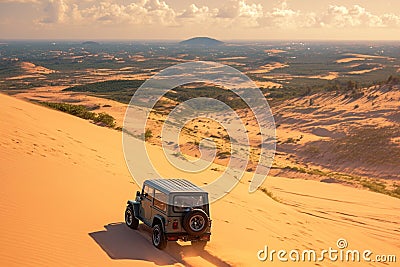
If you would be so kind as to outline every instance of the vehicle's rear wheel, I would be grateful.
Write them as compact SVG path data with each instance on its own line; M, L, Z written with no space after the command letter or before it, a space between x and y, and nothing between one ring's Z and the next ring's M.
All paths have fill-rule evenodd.
M137 229L139 224L139 220L134 216L133 210L131 206L129 206L126 208L125 215L125 219L126 225L132 229Z
M167 244L167 241L163 230L160 224L156 224L153 228L152 238L152 242L155 247L159 249L163 249L166 248Z
M198 241L191 241L192 248L193 246L196 249L203 250L207 243L207 241L200 240Z
M204 211L199 209L196 209L189 212L184 216L183 223L183 228L191 235L197 236L202 234L206 231L207 227L209 224L209 219L207 215Z

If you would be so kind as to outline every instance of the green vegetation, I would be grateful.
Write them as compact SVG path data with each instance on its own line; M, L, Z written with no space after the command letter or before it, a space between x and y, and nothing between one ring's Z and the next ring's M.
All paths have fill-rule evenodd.
M96 124L100 124L99 125L108 127L113 128L115 127L115 118L110 115L106 113L103 112L101 113L96 114L93 120Z
M117 76L126 77L141 74L150 75L183 60L192 60L215 61L230 65L247 74L252 80L263 82L271 81L281 84L284 88L261 88L273 101L308 95L317 92L332 91L343 92L350 97L360 96L359 88L371 85L398 84L400 79L396 73L400 60L398 56L398 46L390 43L384 43L371 47L370 43L351 44L307 42L307 44L291 43L289 48L286 42L245 43L233 45L208 46L207 49L181 45L169 42L142 43L120 42L104 42L99 45L89 45L78 42L58 42L55 46L46 41L40 42L11 41L1 47L2 59L0 63L0 91L23 90L43 86L73 86L68 90L86 92L122 102L128 103L135 90L142 84L143 80L94 82L99 78ZM47 75L41 75L40 79L35 75L10 80L6 78L28 74L19 66L22 60L57 71ZM235 98L231 98L214 86L215 94L209 95L210 88L201 88L199 94L230 101L234 107L240 108L243 104ZM350 58L352 53L383 56L381 57L372 57L363 62L336 63L337 59ZM254 72L267 65L279 62L287 67L271 70L267 75ZM338 73L338 77L331 81L314 78L319 75L325 76L331 73ZM189 88L185 88L177 101L182 101L193 95ZM280 54L265 52L272 47L286 51ZM354 74L355 71L370 71L359 74ZM171 99L179 97L170 94Z
M38 102L42 105L73 115L81 118L86 120L90 120L94 122L95 124L106 127L113 128L115 127L115 118L108 114L103 112L98 114L91 111L90 110L90 109L85 106L81 105L75 105L67 103L42 102Z
M277 197L273 195L273 193L266 188L264 187L260 187L260 190L264 193L269 197L275 201L277 202L281 202L280 201Z
M98 82L75 86L64 89L64 91L83 92L103 93L116 92L127 91L131 91L135 92L137 88L139 88L143 82L143 80L112 80L108 81Z
M153 138L153 135L151 129L146 129L145 131L144 138L145 136L145 141L148 141L152 136Z
M209 47L201 49L169 43L109 43L105 42L100 45L86 45L79 42L57 42L56 46L47 42L10 42L1 48L2 60L0 60L0 90L9 94L15 94L43 86L66 86L65 92L80 92L128 104L132 96L144 81L139 77L134 80L114 80L99 82L97 81L114 77L135 77L134 75L149 75L182 61L189 60L215 61L232 66L245 73L254 81L279 83L283 87L260 88L271 104L292 98L307 96L317 93L333 92L349 101L364 96L363 88L373 86L391 90L400 84L400 76L397 72L400 61L397 44L383 43L373 46L369 43L350 44L340 43L291 43L289 50L287 42L243 44ZM329 151L336 153L338 164L355 161L359 164L400 166L400 153L398 147L391 140L399 135L400 130L388 127L378 129L366 128L353 129L347 136L334 139ZM175 88L165 95L166 99L157 102L156 111L167 111L173 108L174 102L180 103L198 97L207 97L220 100L234 109L246 108L246 104L235 94L224 88L202 83L196 83ZM360 184L370 190L396 196L400 196L400 189L397 184L390 188L374 180L345 174L301 167L286 166L285 169L302 173L324 176L348 183ZM92 111L100 107L90 107L61 103L42 102L41 104L91 121L96 124L121 130L121 127L115 128L115 121L113 117L105 113L98 114ZM29 62L57 71L50 74L30 73L22 68L20 62ZM383 56L373 57L361 62L336 63L338 59L351 57L351 53ZM269 64L274 64L278 62L287 66L261 74L254 72ZM326 152L324 147L314 143L307 148L307 152L317 156ZM331 81L317 78L315 76L325 76L332 72L337 73L338 77ZM148 140L154 134L147 128L145 133L138 137ZM265 52L272 47L286 51L280 54ZM221 152L216 155L220 158L229 158L230 152ZM289 138L283 143L294 144L301 139ZM309 109L317 107L311 97L307 104ZM294 109L293 112L308 112L304 109ZM360 74L354 71L374 70ZM368 100L376 98L373 94L369 94ZM360 109L359 105L354 104L354 109ZM211 138L220 138L217 134ZM227 135L222 139L229 140ZM176 156L184 157L177 152ZM199 145L197 140L194 145Z
M400 185L394 185L394 189L392 191L393 194L398 196L399 199L400 197Z
M362 83L352 80L343 81L339 80L333 81L325 81L317 80L310 83L310 79L301 83L295 85L291 84L286 85L282 88L261 88L261 90L266 97L273 102L325 92L336 92L339 94L343 94L345 98L353 99L362 97L364 94L361 89L366 86L381 85L390 82L391 84L398 83L400 79L396 76L391 75L385 82ZM190 99L201 97L205 97L219 100L225 103L234 109L242 109L247 107L246 103L237 95L231 91L217 86L207 85L203 83L196 83L177 87L165 94L165 98L181 103ZM81 92L86 92L95 96L101 97L117 101L123 103L128 104L136 91L142 84L144 80L111 80L109 81L97 82L74 86L64 89L64 91ZM155 108L160 112L166 109L167 104L159 100ZM310 106L313 106L313 100L310 100ZM207 102L202 108L207 109Z
M102 97L124 103L129 103L133 95L143 82L143 80L109 80L111 81L98 82L75 86L66 88L62 91L83 92L87 92L91 93L96 96Z
M299 141L301 141L299 139L295 139L291 137L289 138L283 142L281 143L284 144L295 144Z
M303 173L307 173L307 170L305 168L294 166L287 166L282 169L298 172Z
M220 159L225 159L229 157L230 157L231 153L228 151L221 151L219 152L218 152L216 156Z
M217 86L211 86L198 83L195 88L192 88L193 84L176 87L166 94L165 97L171 100L181 103L190 99L201 97L205 97L219 100L225 103L235 109L247 108L247 105L241 98L231 91ZM98 82L75 86L64 89L64 91L83 92L89 92L96 96L102 97L124 103L129 103L136 90L142 85L143 81L141 80L112 80L110 81ZM163 109L163 103L159 102L156 107L157 108ZM203 108L207 109L208 107L207 103L205 103Z
M311 87L297 87L285 86L285 88L260 88L269 99L276 100L283 100L308 95L319 92L330 91L334 91L344 93L346 98L357 98L363 96L361 89L357 83L352 81L344 83L337 82L332 85L319 86L315 85ZM65 91L84 92L92 93L93 95L110 99L124 103L129 103L133 95L143 82L142 80L113 80L111 81L99 82L76 86L71 87L64 89ZM234 109L239 109L247 107L246 103L242 100L237 95L230 91L216 86L209 86L199 85L195 88L191 88L187 85L173 88L172 92L168 92L165 96L174 101L181 102L198 97L207 97L219 100L227 104Z

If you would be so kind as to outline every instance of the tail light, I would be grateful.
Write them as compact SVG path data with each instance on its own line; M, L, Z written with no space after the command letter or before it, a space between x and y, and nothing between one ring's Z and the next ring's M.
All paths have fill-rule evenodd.
M174 220L172 226L173 229L178 229L178 221L176 220Z

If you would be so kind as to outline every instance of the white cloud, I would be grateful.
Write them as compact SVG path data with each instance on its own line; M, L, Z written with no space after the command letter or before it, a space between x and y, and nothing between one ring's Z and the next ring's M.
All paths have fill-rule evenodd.
M0 0L0 3L24 3L22 4L31 3L39 3L39 0Z
M400 27L400 17L399 15L391 14L384 14L381 18L382 20L382 24L387 27Z
M51 23L64 22L65 18L66 18L66 14L69 8L69 5L63 0L49 0L45 5L44 12L45 10L46 16L40 21L43 23Z
M45 10L46 16L40 21L44 23L65 23L67 22L71 24L87 23L88 24L93 23L116 24L122 23L133 24L157 24L161 26L173 26L177 25L176 18L176 13L165 1L159 0L143 0L137 3L123 4L116 3L112 1L103 1L99 3L94 3L88 7L82 8L77 1L69 0L49 0L44 10Z
M239 17L245 17L253 19L257 19L262 17L263 15L263 6L260 4L247 4L245 1L241 0L243 1L239 1Z
M281 28L285 29L290 28L290 29L297 28L311 27L315 26L317 19L317 15L312 12L305 13L299 10L294 10L289 7L286 1L282 1L278 6L273 8L272 11L266 12L260 23L264 26L267 27Z
M321 26L325 26L338 28L349 27L360 27L364 26L369 27L382 27L386 25L384 25L381 17L373 14L362 7L358 5L348 8L344 6L330 5L325 13L321 15L320 24Z
M358 4L351 7L336 5L329 5L326 11L319 14L312 12L303 12L299 10L294 10L289 7L286 1L284 1L277 7L273 8L273 10L265 13L262 24L266 26L284 28L305 28L316 27L339 28L347 28L351 27L366 28L389 27L400 27L400 16L392 14L386 14L380 15L374 14Z
M231 0L230 1L220 8L218 12L218 17L223 18L227 18L232 19L239 16L239 1Z
M264 4L253 3L248 0L231 0L216 8L211 8L205 5L199 6L193 3L180 10L172 8L168 3L169 0L134 0L130 1L112 0L102 0L98 1L90 0L47 0L43 1L33 0L0 0L0 3L35 3L43 6L44 14L38 21L49 24L66 24L89 25L94 23L101 24L118 24L174 26L196 25L200 27L212 25L216 27L232 27L239 28L258 27L292 29L317 27L336 28L347 28L351 27L362 28L391 28L400 27L400 15L388 13L384 14L376 14L359 5L350 6L336 5L330 5L323 11L318 13L292 9L285 0L275 7L268 7Z
M200 19L205 19L214 18L216 17L218 13L218 9L214 8L215 9L210 9L210 8L206 6L198 7L194 4L191 4L188 9L183 10L179 16L178 17L183 19L187 18L191 18L196 19L197 22Z
M263 6L260 4L248 3L244 0L231 0L226 4L219 9L217 16L220 22L230 26L253 27L259 26L259 19L262 19L264 15Z

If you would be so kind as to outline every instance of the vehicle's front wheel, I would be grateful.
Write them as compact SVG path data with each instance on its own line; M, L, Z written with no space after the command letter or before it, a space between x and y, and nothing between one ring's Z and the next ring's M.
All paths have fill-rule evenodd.
M203 250L207 243L207 241L200 240L198 241L191 241L191 243L192 247L199 250Z
M156 224L153 228L152 238L152 242L155 247L159 249L163 249L166 248L167 244L167 241L163 230L160 224Z
M129 206L126 208L125 215L125 219L126 225L132 229L137 229L139 224L139 220L134 216L133 210L131 206Z

